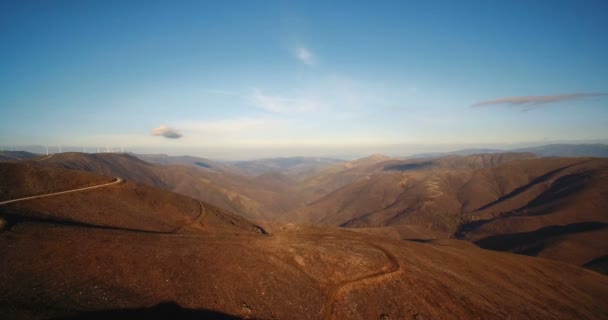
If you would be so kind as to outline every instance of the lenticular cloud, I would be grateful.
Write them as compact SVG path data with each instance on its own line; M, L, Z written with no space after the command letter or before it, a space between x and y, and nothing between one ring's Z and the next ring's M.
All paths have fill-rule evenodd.
M162 125L152 130L151 134L155 136L162 136L169 139L178 139L182 137L183 135L176 129L169 127L165 125Z

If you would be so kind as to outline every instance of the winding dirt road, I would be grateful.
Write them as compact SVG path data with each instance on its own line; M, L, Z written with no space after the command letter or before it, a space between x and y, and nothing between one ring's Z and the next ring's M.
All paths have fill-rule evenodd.
M55 154L51 154L46 156L43 158L35 160L37 161L42 161L48 159L54 155Z
M16 202L34 199L48 197L57 195L70 193L88 190L104 187L113 185L118 184L124 181L122 178L116 177L115 181L99 185L94 186L75 189L64 191L46 194L42 195L32 196L15 199L0 202L0 205L3 205Z
M384 253L391 264L388 269L383 268L371 274L363 275L357 278L351 280L347 280L337 284L329 292L328 299L326 303L323 307L320 313L322 319L333 319L334 308L337 298L338 293L350 286L356 285L357 283L365 281L378 279L383 277L388 276L401 270L401 266L398 261L398 260L390 251L379 245L367 241L364 243Z
M115 181L107 183L90 187L86 187L64 191L46 194L42 195L32 196L9 200L0 202L0 206L7 204L23 201L41 198L82 191L105 187L121 183L125 180L116 176ZM207 215L207 211L205 207L201 201L197 201L200 209L199 215L190 221L181 226L179 226L173 230L166 232L153 232L151 233L168 234L175 234L192 225L200 224L204 219ZM104 227L102 228L127 231L138 232L149 232L151 231L139 230L135 230L124 228L118 228ZM90 225L90 227L101 227L99 226Z
M177 233L190 226L196 225L200 225L204 219L207 215L207 211L204 205L203 205L201 201L197 201L198 205L199 205L200 211L199 215L192 220L192 221L185 224L174 229L171 233Z

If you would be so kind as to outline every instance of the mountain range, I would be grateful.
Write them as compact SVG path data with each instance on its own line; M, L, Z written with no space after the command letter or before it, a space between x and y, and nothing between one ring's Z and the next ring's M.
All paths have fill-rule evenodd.
M232 163L187 156L64 153L47 155L8 154L0 166L0 297L0 311L9 318L89 318L154 316L229 319L450 319L477 318L552 319L595 319L608 317L608 245L608 159L588 157L540 157L531 152L494 153L401 159L375 155L351 161L311 158L264 159L245 163Z

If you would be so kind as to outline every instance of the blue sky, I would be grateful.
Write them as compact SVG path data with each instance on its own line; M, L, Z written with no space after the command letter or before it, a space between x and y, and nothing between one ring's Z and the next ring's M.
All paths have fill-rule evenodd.
M278 155L319 154L384 151L408 154L407 146L486 146L548 141L608 140L608 1L305 1L1 1L0 12L0 145L25 145L124 146L136 150L241 158Z

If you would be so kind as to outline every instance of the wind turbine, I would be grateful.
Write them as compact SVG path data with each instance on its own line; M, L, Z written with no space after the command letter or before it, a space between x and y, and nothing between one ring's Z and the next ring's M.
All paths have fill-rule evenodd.
M46 154L48 157L49 153L49 149L47 144L46 146Z
M61 145L60 144L58 145L59 149L59 153L62 153Z

